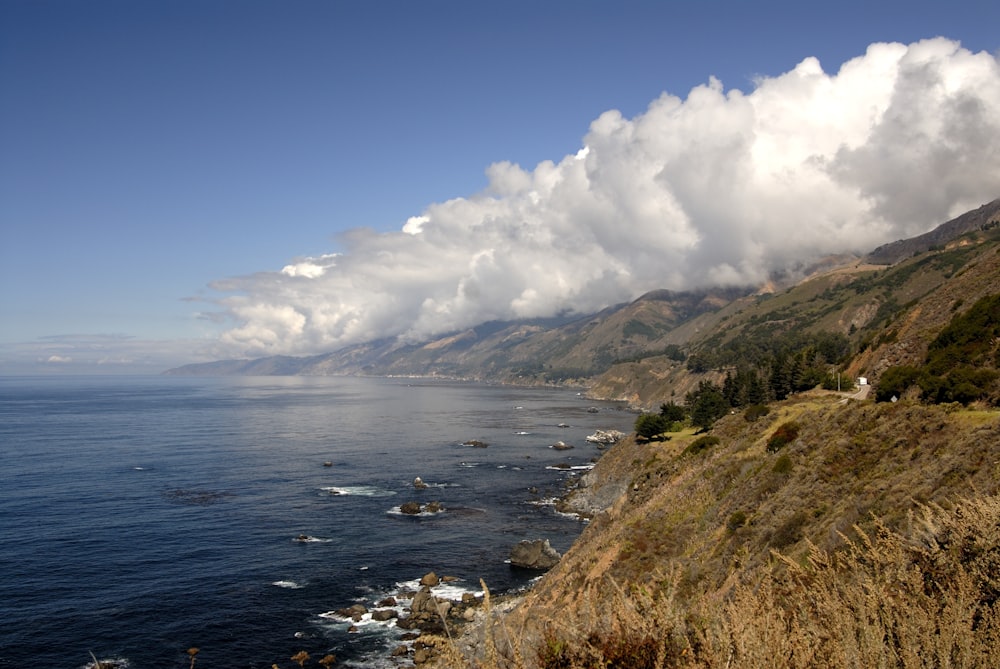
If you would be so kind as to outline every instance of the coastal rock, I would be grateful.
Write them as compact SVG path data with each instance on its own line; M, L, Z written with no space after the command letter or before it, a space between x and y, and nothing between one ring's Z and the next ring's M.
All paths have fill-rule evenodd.
M425 586L413 596L411 603L410 608L412 614L428 613L432 613L436 612L436 598L432 595L429 587Z
M397 612L391 609L380 609L372 612L372 620L382 622L390 620L398 616Z
M433 571L424 575L420 580L420 585L423 586L433 587L438 585L442 581Z
M561 557L559 553L551 547L549 540L545 539L525 540L520 542L511 549L510 562L512 566L536 570L547 570L557 564Z
M471 447L480 448L485 448L489 445L485 442L480 440L474 439L464 441L462 445Z
M419 502L412 501L406 502L400 505L400 509L401 513L409 515L415 515L421 513L421 505Z
M557 450L568 450L573 448L573 446L566 443L560 440L551 446L552 449Z
M415 489L424 489L428 487L426 483L421 479L418 475L414 480L413 485Z
M349 618L357 622L361 620L364 614L368 613L368 609L362 604L355 604L350 607L334 611L337 615L345 618Z
M606 445L610 445L616 443L627 436L626 434L617 430L603 430L599 429L585 438L588 442Z
M422 513L428 513L432 514L444 511L444 506L438 501L433 501L423 504L414 501L411 501L400 504L399 508L400 512L405 515L418 515Z

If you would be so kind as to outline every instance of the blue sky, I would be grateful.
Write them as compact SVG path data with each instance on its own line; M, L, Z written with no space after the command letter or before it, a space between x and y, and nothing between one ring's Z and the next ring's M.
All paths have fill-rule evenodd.
M416 339L475 324L476 320L581 311L635 296L656 284L681 289L702 283L752 280L797 253L846 250L805 247L779 252L765 221L741 220L687 182L706 149L741 152L746 135L734 118L763 80L775 82L752 101L757 121L803 103L781 78L812 56L829 78L876 43L914 44L940 35L961 45L926 50L952 81L966 67L990 83L1000 44L1000 5L995 2L608 2L557 0L543 2L163 0L3 0L0 4L0 373L158 371L172 365L220 357L315 353L383 333ZM870 229L891 240L938 222L898 209L901 185L884 182L877 191L851 174L890 172L889 129L883 125L879 144L846 138L811 153L825 156L841 190L822 190L837 230ZM997 163L983 152L980 182L920 209L939 215L1000 196ZM868 55L869 79L839 97L858 109L889 66L905 60L901 52ZM575 156L602 195L591 205L549 182L571 183ZM696 280L655 266L680 266L695 256L714 269ZM511 267L521 253L552 261L552 273L537 259L532 280ZM653 169L628 173L651 155L662 156L649 187L629 191ZM976 126L990 131L998 120L984 92ZM654 204L665 229L634 224ZM774 211L779 205L770 194L740 208ZM713 178L728 169L723 159L697 167ZM602 272L579 272L560 260L572 257ZM783 207L802 214L811 203L801 198ZM637 240L638 248L615 250L626 236ZM795 76L816 79L818 68L804 67ZM757 141L751 154L780 150ZM719 185L746 185L723 173ZM829 130L853 138L854 127ZM672 174L670 187L651 195ZM444 277L441 266L462 268Z

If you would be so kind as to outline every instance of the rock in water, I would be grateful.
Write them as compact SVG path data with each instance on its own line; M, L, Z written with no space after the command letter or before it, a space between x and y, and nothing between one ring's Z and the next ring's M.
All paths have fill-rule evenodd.
M521 541L511 549L510 561L513 566L529 569L546 570L557 564L561 557L559 553L551 547L549 540L544 539Z
M421 513L421 506L419 502L409 501L411 502L406 502L400 505L400 511L404 514L411 515L415 515Z

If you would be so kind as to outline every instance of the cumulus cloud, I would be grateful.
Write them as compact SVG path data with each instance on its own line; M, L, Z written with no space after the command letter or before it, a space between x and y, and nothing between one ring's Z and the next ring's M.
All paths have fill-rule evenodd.
M992 54L969 52L955 42L941 38L910 44L875 44L831 75L812 57L780 76L759 78L752 91L727 90L714 78L682 97L664 93L633 119L610 110L593 121L578 153L528 169L503 161L487 168L488 186L482 193L432 204L390 234L357 228L343 236L344 253L299 259L280 270L217 282L226 314L236 322L221 338L238 355L315 353L378 337L397 336L414 341L492 320L590 312L656 288L689 289L706 286L756 284L770 274L831 253L866 251L884 242L917 234L1000 195L1000 64Z

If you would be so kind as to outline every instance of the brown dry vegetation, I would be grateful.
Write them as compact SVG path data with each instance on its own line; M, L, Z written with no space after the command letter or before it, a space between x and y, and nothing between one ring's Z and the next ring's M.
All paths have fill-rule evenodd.
M571 550L512 611L496 619L474 654L447 653L445 666L488 667L855 667L994 666L1000 648L996 603L1000 579L1000 413L910 403L841 402L832 394L776 404L770 414L751 423L739 415L728 416L712 430L721 442L693 455L683 451L694 437L686 434L662 443L621 442L598 463L592 487L617 484L625 492L609 510L595 517ZM799 425L798 437L773 454L766 444L777 428L792 421Z

